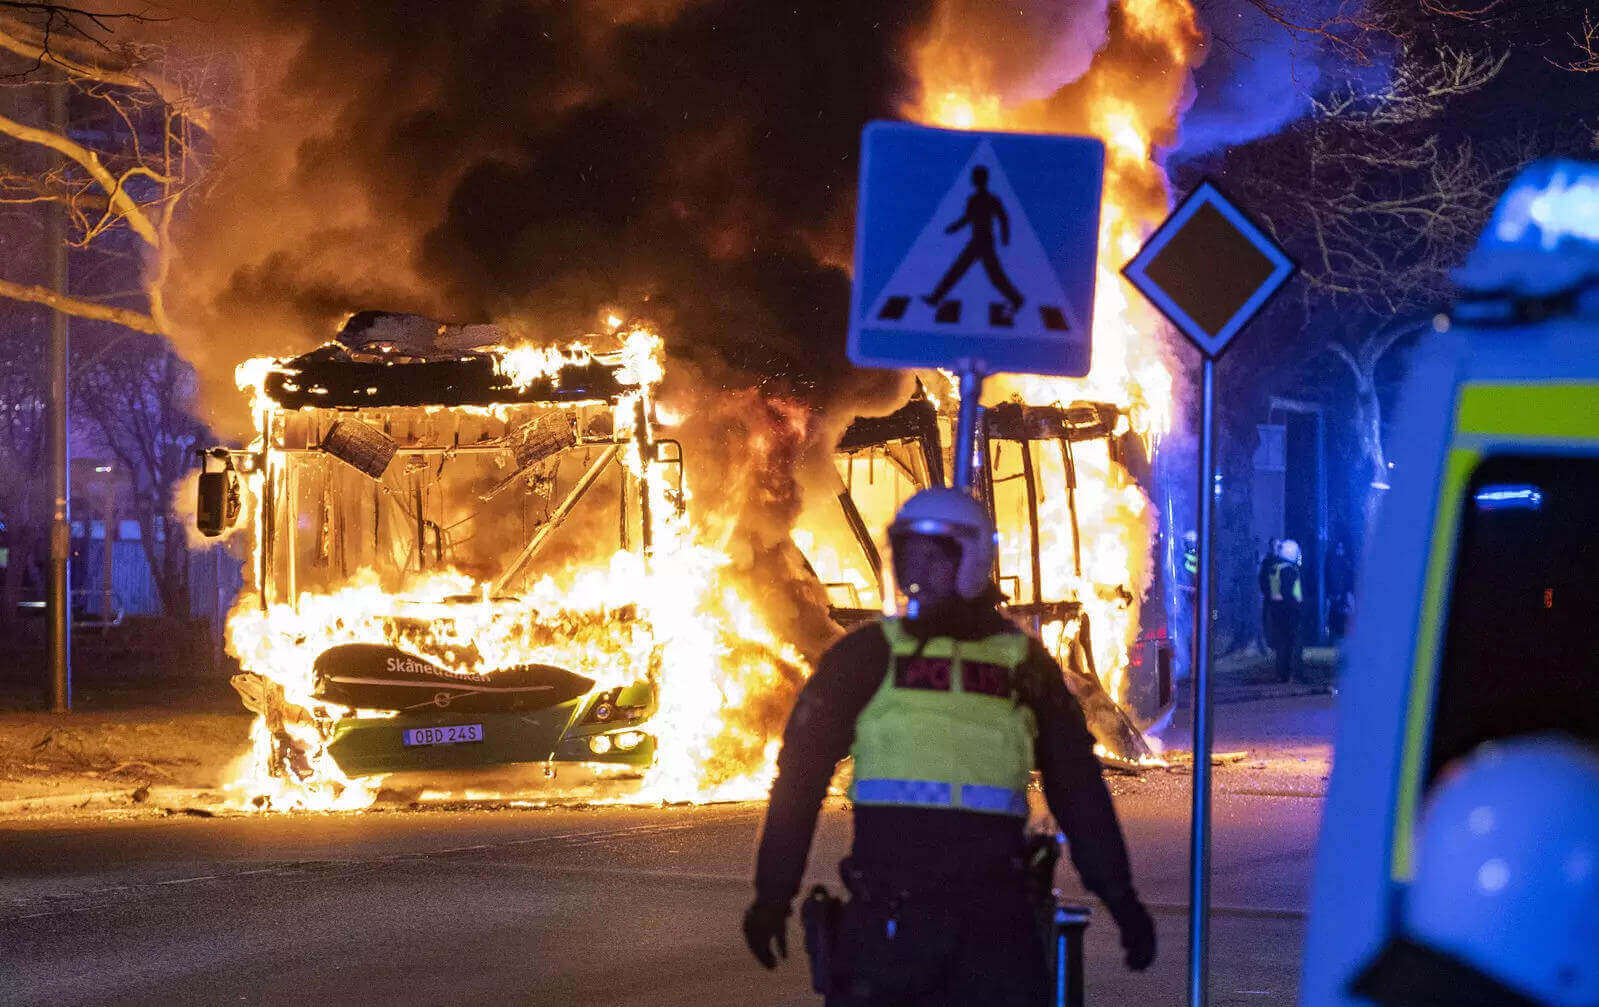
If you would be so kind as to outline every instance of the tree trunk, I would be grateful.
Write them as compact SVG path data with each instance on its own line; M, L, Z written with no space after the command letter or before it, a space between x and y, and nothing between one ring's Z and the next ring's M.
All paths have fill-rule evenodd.
M1373 374L1360 374L1356 380L1358 434L1363 460L1369 465L1370 481L1364 492L1363 521L1368 529L1388 484L1389 471L1381 435L1381 405Z
M141 546L160 599L164 616L187 621L190 615L189 593L187 579L187 551L183 540L173 540L174 529L166 526L164 540L156 535L163 524L164 513L160 508L154 507L147 501L141 501L138 511L141 536Z

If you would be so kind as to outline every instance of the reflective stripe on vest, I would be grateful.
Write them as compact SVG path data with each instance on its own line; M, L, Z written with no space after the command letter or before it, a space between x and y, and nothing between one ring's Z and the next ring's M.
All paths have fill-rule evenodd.
M922 807L960 808L1008 814L1025 817L1029 814L1025 792L1006 788L967 784L959 785L958 796L954 785L942 782L918 780L876 779L859 779L852 784L856 803L883 804Z
M1013 677L1028 655L1029 638L1015 631L968 642L936 637L920 645L896 619L887 619L881 625L890 649L889 666L877 691L857 719L854 746L854 780L849 794L856 804L952 809L1026 817L1026 791L1033 767L1036 720L1031 709L1017 700Z

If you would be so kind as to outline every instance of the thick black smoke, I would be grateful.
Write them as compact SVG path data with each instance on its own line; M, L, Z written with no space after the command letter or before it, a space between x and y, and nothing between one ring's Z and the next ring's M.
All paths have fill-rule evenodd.
M852 369L844 356L858 141L868 119L893 116L914 96L909 64L932 2L713 0L707 2L346 0L256 2L201 10L195 46L244 54L248 70L215 134L218 169L183 214L169 296L182 348L201 370L208 420L242 434L243 402L230 385L233 365L247 356L298 352L328 338L346 313L367 308L412 311L451 321L506 321L535 339L564 342L593 328L604 309L653 321L668 344L667 402L691 418L683 430L698 518L712 526L785 635L813 653L829 632L824 603L787 536L799 510L803 472L822 470L835 436L856 411L892 408L904 388L898 377Z
M222 379L243 352L286 352L322 340L344 312L371 307L414 310L453 320L512 319L552 341L588 330L605 306L658 321L672 354L734 384L779 388L821 408L851 400L883 380L853 371L842 358L858 132L867 119L894 115L912 90L906 63L930 3L847 0L803 4L732 0L675 5L604 2L262 2L205 14L207 44L223 35L254 64L236 117L217 132L222 165L209 190L185 215L172 291L182 339L211 379Z

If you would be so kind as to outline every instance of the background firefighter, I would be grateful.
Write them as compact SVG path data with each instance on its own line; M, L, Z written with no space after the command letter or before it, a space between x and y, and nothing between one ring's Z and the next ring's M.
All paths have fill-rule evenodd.
M852 851L840 868L849 894L827 983L829 1004L1038 1004L1048 992L1044 950L1025 874L1026 789L1034 766L1041 768L1045 800L1069 842L1072 859L1086 887L1103 900L1120 929L1128 967L1141 971L1155 958L1154 924L1132 887L1125 845L1081 710L1066 689L1060 669L1040 645L999 614L990 578L995 532L983 506L957 490L922 490L906 502L890 531L896 577L910 600L906 617L859 627L830 649L798 699L788 723L756 863L756 900L746 913L743 932L755 957L770 969L786 949L786 919L803 873L819 809L837 763L846 753L854 756Z

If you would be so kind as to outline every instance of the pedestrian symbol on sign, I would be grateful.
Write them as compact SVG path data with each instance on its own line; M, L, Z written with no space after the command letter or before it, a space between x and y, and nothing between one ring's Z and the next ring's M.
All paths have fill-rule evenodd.
M1023 304L1024 297L1007 278L996 254L993 231L995 220L999 224L1002 245L1010 245L1010 224L1003 203L987 190L989 169L980 165L972 169L971 178L975 191L967 201L964 215L944 229L946 234L953 234L963 228L970 228L972 237L931 294L924 298L930 305L937 306L975 261L980 261L990 281L1009 301L1013 312Z
M987 140L979 144L905 255L867 316L874 327L895 327L999 335L1015 330L1065 333L1080 328L1080 318L1063 292L1060 280L990 144Z

